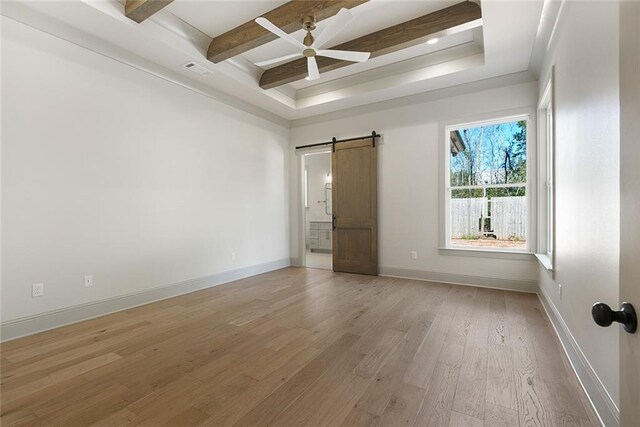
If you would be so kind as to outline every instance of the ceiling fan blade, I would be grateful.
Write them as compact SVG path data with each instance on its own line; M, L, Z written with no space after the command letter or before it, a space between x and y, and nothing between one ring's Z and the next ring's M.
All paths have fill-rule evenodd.
M303 43L297 40L276 26L267 19L263 17L259 17L255 19L256 23L275 35L301 49L305 49L307 47Z
M308 71L308 80L315 80L319 78L320 76L317 64L315 57L308 57L307 59Z
M256 63L257 67L262 67L271 65L286 61L297 58L303 56L302 53L296 53L294 54L286 55L281 57Z
M352 13L346 8L342 8L330 21L326 28L317 36L313 44L312 43L312 48L318 49L327 43L331 39L340 32L352 21L353 17Z
M317 50L317 55L325 57L354 62L365 62L370 58L370 53L368 52L340 51L342 50Z

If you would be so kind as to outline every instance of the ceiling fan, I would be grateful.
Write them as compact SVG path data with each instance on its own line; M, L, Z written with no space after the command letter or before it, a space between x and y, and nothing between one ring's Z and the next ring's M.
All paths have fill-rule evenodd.
M267 19L263 17L256 18L255 22L267 30L302 50L298 53L292 54L261 62L255 64L261 67L270 65L301 57L307 57L308 80L314 80L319 78L320 76L315 56L320 56L354 62L365 62L369 59L370 53L366 52L360 52L336 50L326 50L320 49L327 43L350 23L353 19L353 15L348 9L342 8L330 22L322 33L315 38L311 33L316 27L315 18L311 16L305 17L303 21L303 29L308 32L302 43L287 33L276 26Z

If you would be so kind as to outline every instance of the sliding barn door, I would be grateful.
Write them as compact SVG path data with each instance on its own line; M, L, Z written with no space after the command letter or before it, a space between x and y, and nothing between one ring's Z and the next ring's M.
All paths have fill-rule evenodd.
M332 159L333 211L334 219L333 244L333 271L374 275L378 275L377 226L377 154L374 141L371 137L365 139L335 144Z

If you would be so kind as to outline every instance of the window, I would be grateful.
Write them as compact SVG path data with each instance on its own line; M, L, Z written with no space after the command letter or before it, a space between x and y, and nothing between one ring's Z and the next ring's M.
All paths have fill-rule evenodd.
M553 77L548 82L538 107L539 145L538 186L539 190L538 199L538 228L539 232L538 245L536 256L546 269L552 270L555 238L554 218L555 214L554 185L554 127L553 104Z
M451 126L445 128L446 140L445 194L446 242L447 248L529 252L529 246L528 141L529 115L521 115L502 119Z

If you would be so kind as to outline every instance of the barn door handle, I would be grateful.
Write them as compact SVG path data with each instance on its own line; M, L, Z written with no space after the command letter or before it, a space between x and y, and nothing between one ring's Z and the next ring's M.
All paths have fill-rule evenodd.
M336 216L334 215L332 215L332 229L335 230L336 228Z
M631 303L623 302L619 311L613 311L607 304L600 302L593 304L592 311L592 316L596 324L603 327L609 327L614 321L620 323L624 326L624 330L629 333L634 333L637 329L637 316L634 308Z

